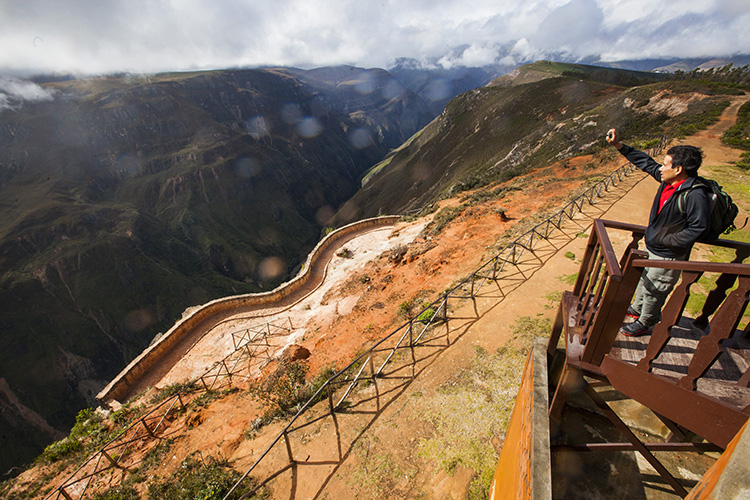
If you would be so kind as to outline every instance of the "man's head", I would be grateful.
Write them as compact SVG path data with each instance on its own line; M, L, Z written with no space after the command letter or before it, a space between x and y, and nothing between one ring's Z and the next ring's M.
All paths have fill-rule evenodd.
M686 174L690 177L696 177L698 170L702 163L703 153L701 149L693 146L685 145L672 146L667 152L666 156L671 158L671 168L681 167L685 174ZM665 164L667 163L667 159L665 156Z

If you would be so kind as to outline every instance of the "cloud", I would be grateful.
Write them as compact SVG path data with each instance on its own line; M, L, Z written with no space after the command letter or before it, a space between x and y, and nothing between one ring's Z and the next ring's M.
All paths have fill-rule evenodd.
M746 0L660 0L487 0L382 0L375 2L356 2L352 0L223 0L217 3L200 0L100 0L93 2L86 0L28 0L0 2L0 72L69 72L74 73L143 72L279 65L306 67L340 64L387 68L403 56L421 61L441 61L447 66L482 64L503 58L507 60L564 53L575 59L601 54L607 58L680 57L750 53L749 19L750 7Z
M605 18L602 11L594 0L574 0L553 10L539 25L537 30L531 38L531 44L541 51L574 53L581 57L600 53L602 43L602 26Z
M16 108L25 101L40 101L53 99L54 95L53 90L43 88L31 82L11 77L0 77L0 110Z

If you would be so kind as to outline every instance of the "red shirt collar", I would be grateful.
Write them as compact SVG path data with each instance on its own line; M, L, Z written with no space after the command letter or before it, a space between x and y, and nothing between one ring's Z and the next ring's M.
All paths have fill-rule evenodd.
M659 211L660 212L666 202L671 196L687 179L680 181L673 184L667 184L662 191L660 198Z

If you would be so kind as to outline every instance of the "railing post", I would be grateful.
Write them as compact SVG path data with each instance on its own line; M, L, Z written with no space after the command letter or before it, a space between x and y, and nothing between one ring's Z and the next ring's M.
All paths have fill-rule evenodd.
M326 387L327 389L327 396L329 404L329 410L331 414L333 414L335 410L333 402L333 396L332 392L331 385L329 382Z
M108 454L107 454L105 450L101 450L101 452L100 452L110 463L113 467L118 467L118 465L116 461Z
M286 430L285 429L283 435L286 446L286 448L288 456L289 464L293 464L294 462L289 436Z
M605 355L609 352L616 337L636 288L642 272L640 268L636 268L632 264L634 260L646 258L647 254L644 251L635 251L629 252L621 279L610 278L599 309L595 315L593 327L580 361L588 362L596 366L600 365Z
M225 360L222 360L222 365L224 368L226 370L229 381L230 387L232 383L232 375L226 364Z
M145 421L145 418L141 418L140 421L146 430L149 435L150 436L154 438L156 437L149 426L148 425Z
M598 245L598 238L596 230L592 230L588 240L586 249L579 269L580 269L576 282L573 288L573 294L580 297L585 283L586 283Z

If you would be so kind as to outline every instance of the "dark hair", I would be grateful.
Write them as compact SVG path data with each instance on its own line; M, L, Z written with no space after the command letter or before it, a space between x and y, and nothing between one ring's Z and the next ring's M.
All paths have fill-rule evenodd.
M672 157L672 166L681 166L688 175L692 177L696 176L698 170L702 163L703 153L701 149L695 146L683 145L670 147L666 154Z

